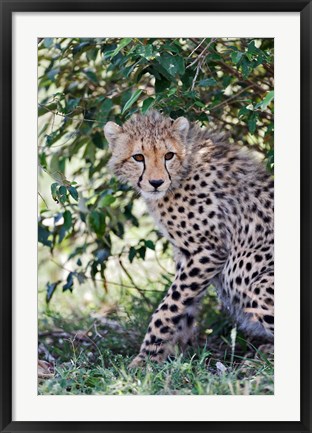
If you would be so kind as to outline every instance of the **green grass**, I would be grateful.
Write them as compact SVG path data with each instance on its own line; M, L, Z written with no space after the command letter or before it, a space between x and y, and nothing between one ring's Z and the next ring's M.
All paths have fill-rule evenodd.
M138 349L145 327L128 321L119 322L114 319L94 320L90 318L75 319L69 318L65 321L59 316L50 316L45 323L45 331L40 332L39 358L48 360L51 368L49 378L39 379L38 393L48 395L200 395L253 395L274 394L273 361L260 352L255 356L255 349L240 338L237 338L229 333L228 338L224 335L208 338L206 343L191 348L184 356L178 355L175 359L160 365L149 362L142 368L132 370L127 367ZM245 358L249 351L249 359Z
M168 362L161 366L149 363L144 368L133 371L129 371L127 367L130 361L129 356L114 355L107 350L104 354L99 355L96 363L90 363L87 357L83 356L56 367L56 374L54 378L43 381L39 386L39 394L68 395L180 395L246 395L273 394L272 366L270 362L252 360L247 367L230 368L224 373L218 373L219 369L209 365L210 353L204 350L192 357L180 357L176 360Z

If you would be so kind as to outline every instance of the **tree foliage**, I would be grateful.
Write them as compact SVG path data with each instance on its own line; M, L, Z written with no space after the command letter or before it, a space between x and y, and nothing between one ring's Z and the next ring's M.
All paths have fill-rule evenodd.
M124 245L118 252L114 251L113 245L116 238L123 239L127 227L141 224L133 209L138 197L127 185L120 184L106 168L110 154L103 132L103 126L109 119L121 124L134 113L154 108L174 118L184 116L212 129L221 129L229 132L230 140L252 147L262 154L269 170L273 169L273 101L274 97L273 82L273 39L151 39L125 38L121 39L81 38L45 38L38 41L39 98L38 105L39 127L39 177L49 176L49 190L39 187L40 212L38 227L38 241L53 254L67 247L66 263L70 262L66 278L46 282L47 302L59 286L70 291L88 278L105 282L106 261L113 255L127 254L129 261L144 259L147 250L155 250L156 233L149 239L140 239L136 245ZM167 243L163 242L163 248L167 248Z

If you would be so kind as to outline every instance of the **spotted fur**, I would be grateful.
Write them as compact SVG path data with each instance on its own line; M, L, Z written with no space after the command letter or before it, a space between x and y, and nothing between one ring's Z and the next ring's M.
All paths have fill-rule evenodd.
M109 121L104 130L112 151L110 165L119 178L132 184L145 198L148 208L158 227L173 246L175 251L176 271L174 282L153 315L138 356L133 360L132 367L141 364L147 356L158 362L164 361L171 354L175 343L185 344L191 336L200 300L208 286L212 283L216 288L221 301L228 312L246 333L272 341L274 332L274 186L273 179L250 151L233 144L229 144L222 138L195 124L191 124L184 118L173 120L153 111L144 116L136 114L121 127ZM143 155L143 161L134 160L135 155Z

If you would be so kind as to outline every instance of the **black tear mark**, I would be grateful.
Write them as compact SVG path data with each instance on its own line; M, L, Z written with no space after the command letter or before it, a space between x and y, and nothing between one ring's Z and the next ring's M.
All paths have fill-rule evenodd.
M142 181L144 173L146 168L145 164L145 160L143 160L143 170L138 180L137 184L140 189L141 187L141 185L140 185Z

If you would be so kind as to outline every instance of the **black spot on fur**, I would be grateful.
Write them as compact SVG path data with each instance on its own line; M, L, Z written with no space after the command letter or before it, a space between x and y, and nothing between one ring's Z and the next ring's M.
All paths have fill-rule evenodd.
M193 282L192 284L191 282L190 289L193 291L197 291L199 288L200 287L198 283Z
M242 278L239 276L235 278L237 279L235 280L237 285L241 285L242 281Z
M192 305L194 301L194 298L187 298L183 301L183 305L188 306Z
M174 291L176 292L173 292L171 296L173 300L179 300L181 296L181 295L178 291Z
M200 273L200 269L195 267L196 268L191 269L190 273L189 271L189 276L192 277L196 276Z
M178 324L183 317L182 313L181 315L178 315L174 317L171 319L174 324Z
M274 317L269 315L266 315L263 317L265 322L269 324L274 324Z
M183 280L181 281L186 280L187 276L188 275L184 272L183 273L182 272L180 276L180 280Z
M203 264L209 263L209 258L207 257L201 257L199 260L200 263Z
M187 326L190 326L188 327L192 326L192 325L194 321L194 317L190 315L187 314Z

